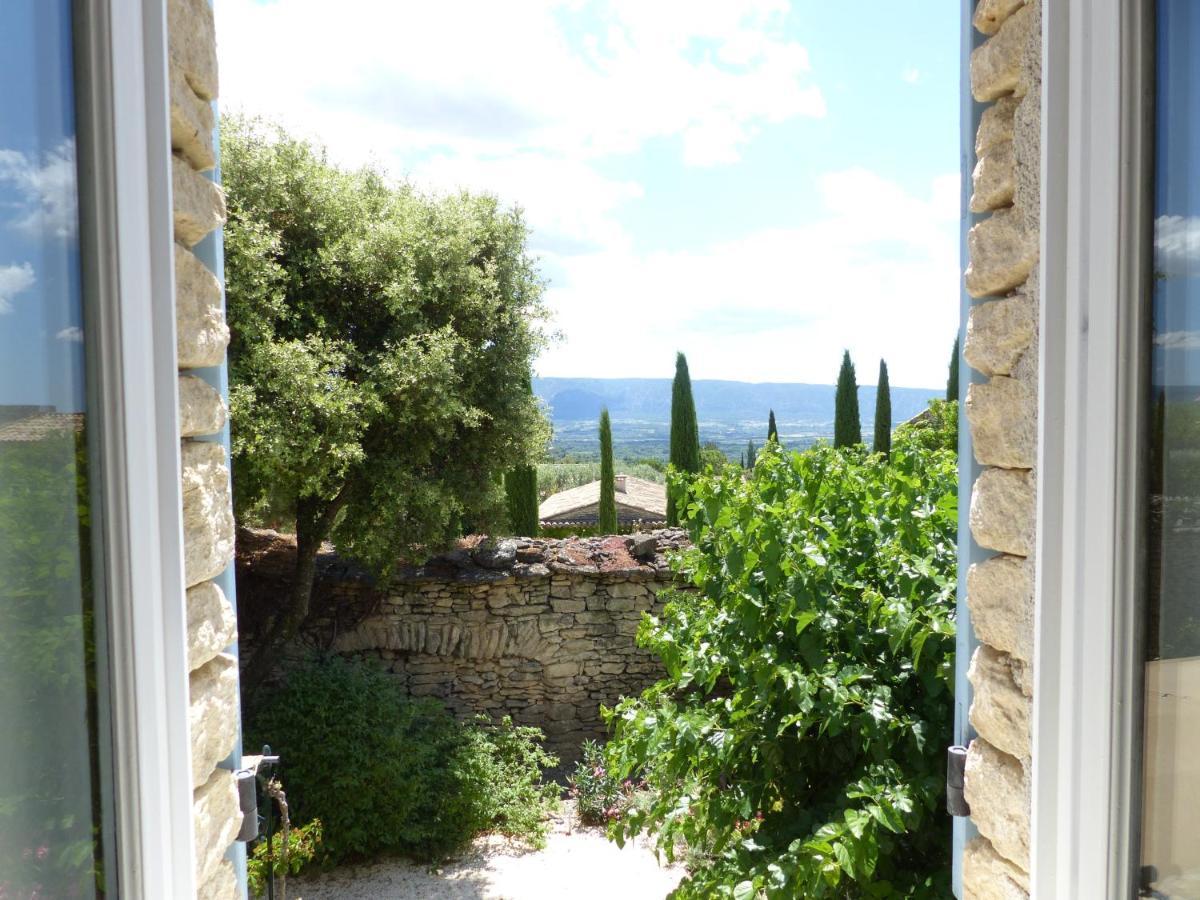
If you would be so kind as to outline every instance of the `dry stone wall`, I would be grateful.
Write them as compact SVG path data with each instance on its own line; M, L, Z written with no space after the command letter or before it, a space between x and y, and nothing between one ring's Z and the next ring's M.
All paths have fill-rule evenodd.
M975 694L969 716L977 735L968 750L965 791L979 835L966 848L963 873L965 898L1028 898L1034 597L1033 572L1036 520L1038 254L1039 240L1041 6L1039 0L979 0L972 23L987 39L973 52L969 67L974 100L987 104L977 134L970 211L987 215L969 230L966 287L973 302L963 352L965 361L987 380L969 385L965 405L976 461L985 467L971 489L969 524L975 543L996 555L969 568L966 597L979 644L967 673Z
M401 572L381 588L350 577L335 585L324 577L320 586L322 612L308 631L306 640L348 654L378 660L415 696L437 697L458 715L512 716L516 723L536 726L546 731L548 747L566 761L576 759L582 741L605 734L599 708L640 692L663 674L657 659L636 646L636 631L644 613L662 609L658 593L675 583L665 553L687 544L682 530L663 530L644 536L554 540L515 540L457 550ZM332 612L355 604L367 590L374 594L371 612L349 627L336 625ZM241 578L250 578L255 567L261 580L271 563L263 559L242 564ZM338 570L338 566L326 559L321 569ZM262 590L270 578L258 581Z
M227 651L236 639L236 620L230 603L213 579L228 567L234 554L229 462L221 444L197 439L222 431L228 415L219 392L188 370L223 364L228 340L220 281L193 252L195 245L225 221L224 195L209 173L215 165L213 102L217 95L217 64L213 14L208 0L168 0L168 32L176 316L181 449L190 704L197 894L206 900L242 897L232 865L224 858L242 823L234 774L219 766L236 745L239 719L238 665Z

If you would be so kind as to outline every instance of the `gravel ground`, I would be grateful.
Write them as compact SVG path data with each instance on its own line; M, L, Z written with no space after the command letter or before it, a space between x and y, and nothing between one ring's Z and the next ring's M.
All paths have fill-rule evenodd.
M622 850L605 837L601 829L578 826L569 803L556 819L544 851L527 850L497 835L478 838L467 853L435 870L403 861L393 861L339 869L310 878L288 880L287 892L291 900L479 900L662 900L676 885L683 875L682 868L661 866L647 843L627 844Z

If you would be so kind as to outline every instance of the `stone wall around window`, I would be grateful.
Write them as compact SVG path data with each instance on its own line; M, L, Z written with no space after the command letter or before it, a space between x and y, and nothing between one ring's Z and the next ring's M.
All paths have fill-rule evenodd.
M979 836L966 845L963 872L964 898L1028 898L1034 597L1033 558L1036 531L1038 324L1039 287L1037 273L1039 238L1041 5L1039 0L979 0L973 25L988 38L971 54L970 74L974 100L987 104L977 133L970 210L983 217L969 231L965 283L972 300L963 352L965 361L986 379L969 385L964 406L976 459L985 468L971 487L969 523L974 542L994 555L969 567L966 598L979 645L967 673L975 694L968 716L977 734L967 756L966 795Z

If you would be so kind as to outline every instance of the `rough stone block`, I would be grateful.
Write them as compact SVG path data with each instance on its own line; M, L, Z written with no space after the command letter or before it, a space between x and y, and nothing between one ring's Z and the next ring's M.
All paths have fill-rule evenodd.
M187 161L178 155L172 155L172 182L175 239L190 249L209 233L223 224L226 218L226 206L223 192L219 186L199 172L195 171Z
M972 52L970 63L972 94L978 102L987 102L1008 94L1024 96L1028 89L1028 85L1023 78L1024 72L1022 65L1024 51L1035 23L1031 7L1024 6L1003 21L995 34Z
M219 393L202 379L192 375L180 375L178 383L179 395L180 428L182 437L190 437L215 434L224 427L227 417L224 403Z
M968 843L964 851L963 864L963 887L965 900L1029 900L1029 875L1008 860L1000 856L986 838L978 836Z
M988 376L1011 374L1022 353L1032 342L1037 325L1035 305L1027 284L1011 296L974 305L969 314L964 351L964 358L970 366Z
M228 756L236 743L239 717L238 671L236 659L227 654L219 654L203 666L191 673L189 680L190 707L189 716L194 788L204 784L219 762Z
M986 212L1011 205L1014 195L1016 182L1015 161L1013 146L1010 141L998 144L978 160L972 176L973 193L970 202L970 211L978 213Z
M983 34L991 35L996 33L1004 22L1018 9L1024 4L1025 0L979 0L973 18L973 26Z
M207 884L221 864L225 853L236 837L241 825L242 818L235 778L232 772L225 770L216 770L193 795L193 815L196 864L196 885Z
M978 734L999 750L1019 759L1028 760L1031 756L1031 729L1032 703L1014 678L1013 660L1005 654L981 643L974 653L967 675L975 691L968 717Z
M1036 488L1033 474L1028 471L991 468L981 473L973 486L969 517L970 530L976 541L983 547L1019 556L1028 556L1033 552L1035 541L1035 522Z
M1033 658L1034 630L1034 566L1032 560L1014 556L1001 555L970 566L967 581L967 601L971 614L971 622L979 639L1025 663L1031 663Z
M217 277L191 252L176 243L174 257L175 271L178 366L185 369L219 365L223 361L230 336L223 312L221 285Z
M967 756L964 794L971 809L971 817L982 834L989 839L995 852L1026 872L1029 868L1030 790L1028 774L1019 760L994 748L983 739L977 738L970 745Z
M212 872L205 883L199 886L197 894L198 900L241 900L242 896L238 885L233 865L227 860L222 860Z
M169 0L167 12L168 18L168 52L170 65L179 69L194 92L206 101L215 99L218 92L218 76L215 27L212 8L206 0Z
M182 446L182 483L185 562L185 579L188 587L210 580L226 568L234 556L234 522L231 503L230 478L224 449L220 444L185 441Z
M979 464L1011 468L1032 468L1036 463L1037 440L1037 397L1022 383L1007 376L996 376L986 383L976 383L968 386L965 408L971 431L974 455Z
M976 158L981 157L994 146L1003 142L1012 140L1015 114L1020 99L1012 97L1002 97L984 109L976 136L975 147Z
M210 581L191 587L187 593L188 671L193 671L207 663L237 640L237 622L232 606L218 585Z
M976 298L1006 293L1024 282L1038 261L1038 233L1027 228L1024 215L1019 206L999 211L972 227L968 234L969 263L965 275L966 287L969 294Z
M196 170L205 171L214 168L215 160L213 144L214 117L211 103L195 94L180 69L172 65L169 71L171 144L173 151L182 155Z

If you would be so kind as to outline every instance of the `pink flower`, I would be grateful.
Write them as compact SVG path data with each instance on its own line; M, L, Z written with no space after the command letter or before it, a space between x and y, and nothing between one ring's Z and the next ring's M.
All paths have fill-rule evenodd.
M36 849L36 858L39 860L45 860L49 853L49 848L44 845Z

